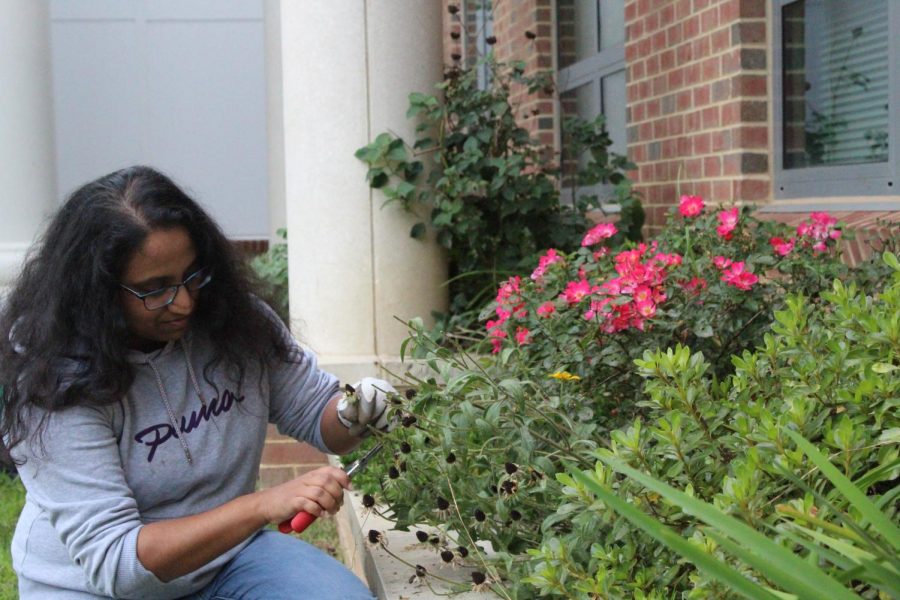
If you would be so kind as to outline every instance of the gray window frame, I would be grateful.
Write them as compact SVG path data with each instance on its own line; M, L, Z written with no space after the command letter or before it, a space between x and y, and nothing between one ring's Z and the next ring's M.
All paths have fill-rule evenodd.
M558 54L555 50L557 44L554 44L553 61L556 66L558 95L560 99L565 93L588 84L596 88L597 97L603 101L602 82L604 78L621 70L625 70L627 83L627 74L625 58L624 39L622 43L600 51L565 68L558 68L557 60ZM604 212L611 213L619 212L620 208L618 204L603 203L601 208ZM553 30L555 39L557 29L558 9L556 1L553 1ZM563 114L561 102L557 101L557 110L560 117L559 138L561 147L562 132L561 127ZM562 194L564 201L574 202L574 198L569 196L569 190L565 189ZM591 188L583 187L578 189L575 193L584 192L591 193ZM627 153L627 139L617 140L624 146ZM592 186L598 188L603 187L599 186Z
M900 36L891 36L889 44L889 101L888 134L889 146L887 162L875 164L823 166L792 169L783 169L783 104L782 9L797 0L773 0L771 13L773 70L772 94L773 116L773 196L775 204L766 207L766 212L776 212L825 208L833 210L849 209L856 210L900 210L900 122ZM888 0L889 30L900 31L900 2ZM877 196L880 200L866 203L854 202L816 203L815 198L848 197L860 197ZM811 199L809 203L778 204L780 200Z

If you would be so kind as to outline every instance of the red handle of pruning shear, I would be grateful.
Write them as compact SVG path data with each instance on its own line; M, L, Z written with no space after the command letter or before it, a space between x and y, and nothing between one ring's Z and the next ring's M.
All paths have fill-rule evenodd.
M278 527L279 531L283 533L301 533L310 525L315 521L317 517L305 511L301 511L292 518L281 522ZM350 478L365 467L373 456L379 452L383 447L383 443L379 443L370 450L361 458L350 465L345 471Z

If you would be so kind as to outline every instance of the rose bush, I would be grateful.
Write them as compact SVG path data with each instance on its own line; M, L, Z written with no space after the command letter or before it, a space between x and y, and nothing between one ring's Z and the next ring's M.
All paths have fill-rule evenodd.
M801 421L803 434L821 432L850 445L852 473L890 460L892 455L872 442L893 408L885 396L876 407L856 397L861 372L868 386L875 385L865 358L890 350L888 364L896 365L896 339L889 338L860 357L836 352L829 345L845 338L845 323L820 324L816 338L809 325L824 314L838 315L837 299L819 293L852 274L840 260L841 228L829 218L815 214L798 229L760 221L747 209L708 209L699 198L685 197L656 241L613 252L603 244L616 232L613 224L599 224L584 234L581 249L567 254L548 248L532 272L506 280L485 313L484 353L458 352L434 344L420 323L413 322L413 336L403 345L403 355L420 357L434 374L409 378L413 389L399 407L400 426L382 438L393 450L393 458L375 465L368 478L368 504L381 503L400 529L436 525L439 535L419 534L422 543L437 550L446 562L464 561L478 569L480 585L506 597L527 598L539 595L580 597L669 598L672 590L696 590L697 597L729 597L727 592L576 487L556 479L566 469L594 469L596 451L606 448L651 474L725 506L760 527L773 497L790 498L791 484L775 480L762 465L768 446L790 451L776 431L785 423ZM643 490L619 484L625 497L689 536L698 531L694 521ZM874 289L886 269L868 268L863 288ZM813 392L794 383L796 379L812 387L808 368L821 367ZM756 372L745 366L760 364L761 356L780 365ZM617 483L611 472L598 469L604 484ZM867 301L853 286L853 302ZM785 313L802 325L787 327Z

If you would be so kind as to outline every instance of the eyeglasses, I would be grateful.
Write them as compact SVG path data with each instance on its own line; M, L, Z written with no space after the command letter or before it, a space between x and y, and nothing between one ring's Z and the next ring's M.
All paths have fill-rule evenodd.
M190 275L182 282L178 284L161 288L147 292L139 292L123 284L119 284L121 287L143 301L144 305L147 310L158 310L163 308L174 302L179 290L182 286L191 294L195 294L212 280L212 270L206 267L204 267Z

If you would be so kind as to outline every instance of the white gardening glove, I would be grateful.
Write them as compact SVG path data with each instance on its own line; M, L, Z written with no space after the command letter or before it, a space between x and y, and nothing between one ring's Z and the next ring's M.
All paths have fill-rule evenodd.
M366 377L353 386L352 390L348 389L337 405L337 416L341 423L348 428L350 435L365 437L369 432L369 426L382 431L389 431L391 424L388 415L388 394L397 394L396 389L389 383L381 379Z

